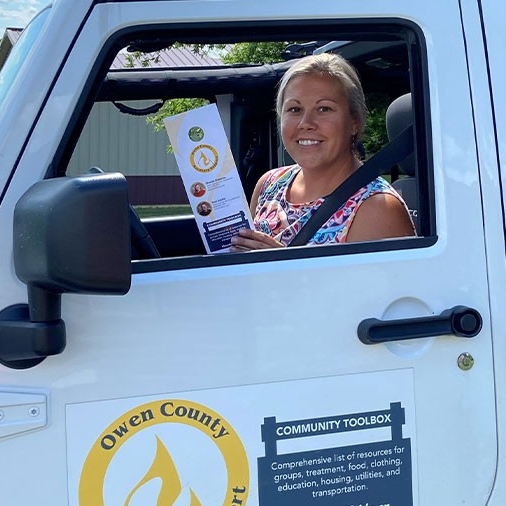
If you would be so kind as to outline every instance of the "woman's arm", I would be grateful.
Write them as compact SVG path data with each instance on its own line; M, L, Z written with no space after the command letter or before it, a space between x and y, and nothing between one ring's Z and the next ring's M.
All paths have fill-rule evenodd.
M284 247L284 245L278 241L264 233L255 230L245 229L241 229L238 234L232 238L232 243L231 252L236 252L253 250L258 249L266 249L278 247ZM259 199L264 184L271 172L267 172L260 177L255 187L251 198L250 207L251 213L254 218Z
M405 207L399 199L393 195L388 193L380 193L371 196L361 203L357 211L346 237L346 242L354 242L378 240L389 238L412 236L416 235L413 224Z

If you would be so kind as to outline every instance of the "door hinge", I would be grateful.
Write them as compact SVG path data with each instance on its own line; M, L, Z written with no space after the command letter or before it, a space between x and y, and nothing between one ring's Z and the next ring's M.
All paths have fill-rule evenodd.
M15 392L10 392L0 391L0 439L10 436L27 432L47 426L47 396L39 393Z

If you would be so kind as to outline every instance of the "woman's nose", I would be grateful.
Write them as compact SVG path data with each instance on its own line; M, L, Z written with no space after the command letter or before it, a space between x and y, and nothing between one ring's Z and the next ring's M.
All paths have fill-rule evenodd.
M304 111L301 116L300 119L299 124L299 128L305 128L303 129L314 128L315 126L315 119L313 114L312 111Z

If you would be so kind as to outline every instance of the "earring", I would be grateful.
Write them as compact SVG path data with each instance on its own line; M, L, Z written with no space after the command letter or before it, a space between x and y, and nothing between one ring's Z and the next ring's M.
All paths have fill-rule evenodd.
M358 136L356 133L351 136L351 152L356 152L356 144Z

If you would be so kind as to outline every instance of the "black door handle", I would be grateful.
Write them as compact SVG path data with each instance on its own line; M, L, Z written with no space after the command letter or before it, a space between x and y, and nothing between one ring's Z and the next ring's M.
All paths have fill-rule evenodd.
M456 306L443 312L439 315L395 320L381 320L374 318L365 319L358 326L357 333L361 342L368 345L394 341L413 339L443 335L452 335L469 338L477 335L481 330L483 321L479 311L465 306Z

